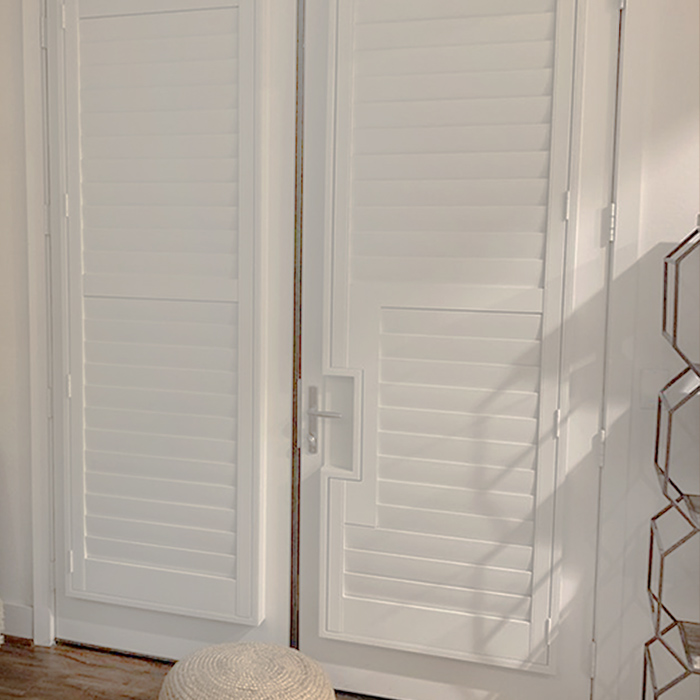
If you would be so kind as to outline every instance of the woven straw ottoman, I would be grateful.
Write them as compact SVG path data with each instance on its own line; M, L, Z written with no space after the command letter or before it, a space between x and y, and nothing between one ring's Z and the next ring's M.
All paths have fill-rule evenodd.
M335 693L326 675L317 663L295 650L262 643L228 643L201 649L176 663L166 677L159 695L159 700L335 700Z

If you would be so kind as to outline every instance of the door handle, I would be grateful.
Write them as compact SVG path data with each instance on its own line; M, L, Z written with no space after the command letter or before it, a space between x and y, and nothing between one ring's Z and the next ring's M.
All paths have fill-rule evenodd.
M307 442L309 454L316 454L318 451L318 418L338 419L342 418L341 412L320 410L318 406L318 387L314 386L309 386L309 406L307 411L308 421Z

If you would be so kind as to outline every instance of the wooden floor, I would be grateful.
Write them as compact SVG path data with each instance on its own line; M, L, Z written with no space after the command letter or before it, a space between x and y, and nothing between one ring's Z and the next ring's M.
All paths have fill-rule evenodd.
M164 677L171 666L169 662L156 661L62 644L52 648L34 647L26 641L6 637L5 645L0 646L0 700L15 698L32 700L156 700ZM338 693L338 700L357 697Z
M9 638L0 649L0 699L21 698L27 700L152 700L157 698L164 677L170 668L170 664L65 645L58 645L52 648L34 647L25 642Z

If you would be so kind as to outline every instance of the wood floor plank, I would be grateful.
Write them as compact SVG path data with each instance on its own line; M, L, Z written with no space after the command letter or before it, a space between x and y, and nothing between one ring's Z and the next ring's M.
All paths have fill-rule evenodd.
M164 678L171 667L171 662L148 659L60 643L51 648L36 647L26 640L6 636L4 645L0 645L0 700L10 700L17 698L24 700L156 700ZM338 693L337 700L364 700L360 696Z
M10 639L0 649L0 698L21 698L31 700L156 700L163 679L172 664L59 644L50 649L22 644Z

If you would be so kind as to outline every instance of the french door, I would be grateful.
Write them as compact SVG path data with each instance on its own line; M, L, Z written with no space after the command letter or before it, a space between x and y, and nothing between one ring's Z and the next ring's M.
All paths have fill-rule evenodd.
M337 688L382 696L408 698L588 698L586 629L575 622L591 601L577 600L574 616L560 601L562 532L558 501L562 330L575 14L575 0L307 0L304 175L302 486L300 648L325 663Z
M69 0L47 3L52 266L54 318L54 435L56 466L56 637L174 659L209 642L255 640L287 644L289 573L289 478L286 460L290 423L291 309L287 307L292 277L292 244L275 238L293 222L293 165L294 3L283 0Z

